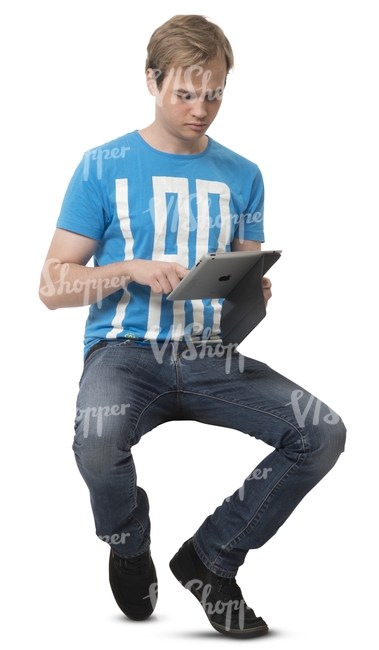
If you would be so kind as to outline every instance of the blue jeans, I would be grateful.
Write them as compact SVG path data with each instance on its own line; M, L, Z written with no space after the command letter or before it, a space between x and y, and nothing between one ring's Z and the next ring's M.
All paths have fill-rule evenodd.
M346 430L339 416L313 396L263 363L244 357L229 346L169 342L160 347L147 343L113 340L88 354L80 382L73 447L78 467L89 488L97 535L111 546L118 555L128 558L144 553L150 542L150 527L146 495L136 486L136 474L131 449L143 435L164 422L175 420L193 420L238 430L267 443L274 449L246 478L241 486L208 517L194 534L195 549L207 568L223 577L234 577L244 560L248 550L260 547L273 536L302 499L325 475L334 465L344 448Z

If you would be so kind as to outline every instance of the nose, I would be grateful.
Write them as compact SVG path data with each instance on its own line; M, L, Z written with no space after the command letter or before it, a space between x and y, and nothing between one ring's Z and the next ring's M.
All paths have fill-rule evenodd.
M191 105L191 115L195 118L200 119L204 118L207 114L207 112L204 99L200 97L195 100Z

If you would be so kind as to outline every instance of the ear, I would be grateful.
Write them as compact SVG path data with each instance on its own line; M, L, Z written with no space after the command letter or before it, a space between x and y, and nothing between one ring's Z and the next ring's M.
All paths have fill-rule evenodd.
M159 76L160 72L159 70L155 70L151 68L148 68L146 72L146 82L148 90L149 91L151 95L155 96L157 92L156 78Z

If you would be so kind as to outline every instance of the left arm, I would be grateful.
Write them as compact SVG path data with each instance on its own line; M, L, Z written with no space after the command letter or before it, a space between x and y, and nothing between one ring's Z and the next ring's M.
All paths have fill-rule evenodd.
M246 240L234 239L231 243L231 249L233 252L244 251L261 251L261 243L257 241L250 240ZM266 307L268 302L272 295L271 288L272 284L268 277L263 277L262 281L263 291Z

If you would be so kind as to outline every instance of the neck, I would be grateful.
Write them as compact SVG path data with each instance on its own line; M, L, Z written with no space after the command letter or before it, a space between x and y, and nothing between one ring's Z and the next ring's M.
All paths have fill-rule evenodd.
M208 137L205 135L198 139L189 140L181 139L170 133L166 133L162 130L158 128L154 121L152 124L145 128L138 131L141 137L153 148L166 153L180 154L184 155L201 153L208 147Z

